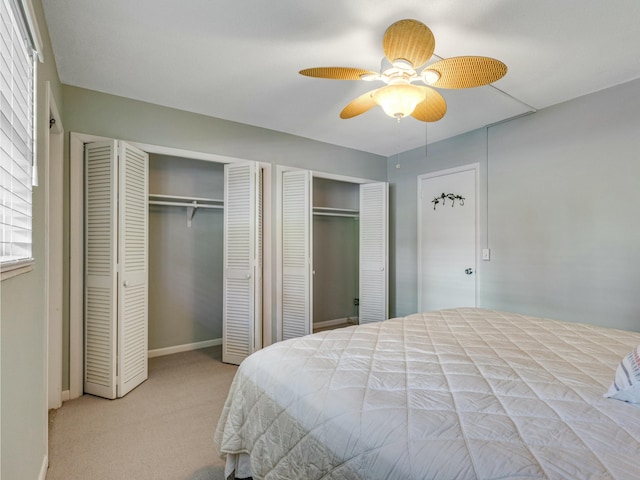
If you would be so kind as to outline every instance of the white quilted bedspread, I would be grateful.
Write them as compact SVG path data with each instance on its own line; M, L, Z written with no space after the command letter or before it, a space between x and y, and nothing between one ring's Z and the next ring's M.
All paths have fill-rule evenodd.
M603 397L623 356L640 343L640 334L581 324L568 323L480 309L457 309L408 316L379 323L335 330L275 344L248 357L237 372L214 437L220 455L229 454L228 469L249 458L253 479L484 479L529 478L570 479L640 479L640 407Z

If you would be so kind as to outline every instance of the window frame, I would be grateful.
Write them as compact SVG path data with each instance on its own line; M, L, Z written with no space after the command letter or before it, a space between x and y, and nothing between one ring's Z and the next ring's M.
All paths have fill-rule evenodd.
M29 235L30 247L30 257L26 257L0 261L0 281L31 271L34 267L35 259L33 253L33 187L37 186L37 171L38 99L37 93L38 89L38 61L43 62L42 49L42 42L31 0L0 0L4 3L5 7L10 13L11 28L16 29L21 32L22 50L32 50L26 54L30 57L31 69L29 81L31 92L30 112L31 120L31 153L31 187L28 201L31 211L29 215L30 229ZM11 48L16 43L12 41Z

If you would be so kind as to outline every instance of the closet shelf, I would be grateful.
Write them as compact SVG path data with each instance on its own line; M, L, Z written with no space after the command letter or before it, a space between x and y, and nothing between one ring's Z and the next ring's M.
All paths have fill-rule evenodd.
M313 207L313 215L326 216L346 217L359 218L359 211L355 209L338 208L326 207Z
M155 205L186 207L187 211L187 227L191 228L193 218L197 209L199 208L212 209L224 209L224 201L219 199L200 197L181 196L160 194L149 194L149 198L148 205Z
M198 202L204 204L218 204L222 205L225 201L221 199L208 198L202 197L184 196L161 194L149 194L149 201L155 200L174 201L178 203L187 203Z

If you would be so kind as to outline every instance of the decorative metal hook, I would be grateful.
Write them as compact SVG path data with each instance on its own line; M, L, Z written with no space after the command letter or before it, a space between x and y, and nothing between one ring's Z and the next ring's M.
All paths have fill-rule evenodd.
M458 200L460 206L464 206L464 202L465 198L459 195L456 195L452 193L447 194L443 193L439 196L435 196L432 202L434 205L434 211L439 203L446 204L446 199L451 200L452 204L452 208L455 204L455 200Z

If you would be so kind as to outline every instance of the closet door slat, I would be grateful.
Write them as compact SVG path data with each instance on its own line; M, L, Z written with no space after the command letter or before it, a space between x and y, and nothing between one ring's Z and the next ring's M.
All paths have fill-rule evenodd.
M282 260L282 332L283 340L308 335L312 330L312 321L311 314L312 310L311 241L312 237L311 206L311 172L304 170L283 172L282 185L282 237L283 241Z
M256 324L261 322L256 304L260 297L256 290L262 274L257 271L259 243L257 237L260 231L257 227L258 201L258 168L256 162L225 164L224 205L224 264L223 283L223 361L227 363L238 364L259 347L260 339L256 338Z
M118 346L118 398L123 396L148 378L148 180L148 154L124 142L119 142L119 245Z
M116 399L117 305L117 155L116 140L87 144L85 148L85 317L85 353L84 392L106 398Z
M388 183L366 183L360 186L360 243L359 266L360 270L359 279L359 324L381 321L388 318L388 211Z

